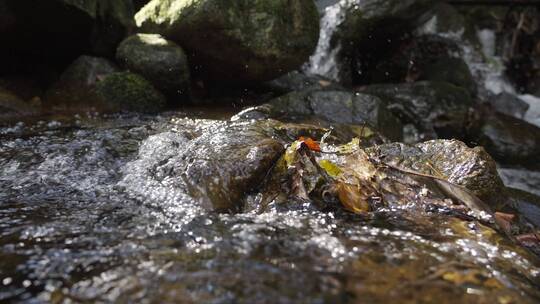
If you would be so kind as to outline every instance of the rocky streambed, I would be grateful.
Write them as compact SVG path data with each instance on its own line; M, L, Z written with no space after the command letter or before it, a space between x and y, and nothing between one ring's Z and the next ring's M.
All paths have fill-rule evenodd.
M538 195L540 135L537 113L537 68L528 65L526 77L503 65L527 53L535 61L540 54L529 43L537 34L533 21L538 8L520 11L514 8L457 6L429 1L344 0L340 1L189 1L43 1L41 9L54 15L52 22L25 7L26 1L0 1L0 35L16 47L0 54L5 67L0 70L0 227L0 301L37 303L122 302L163 303L537 303L540 299L540 199ZM499 14L507 14L507 25L521 18L518 35L497 27ZM62 46L66 37L72 42L59 53L43 46L43 33ZM67 20L80 35L66 36L61 20ZM28 41L28 33L41 38Z

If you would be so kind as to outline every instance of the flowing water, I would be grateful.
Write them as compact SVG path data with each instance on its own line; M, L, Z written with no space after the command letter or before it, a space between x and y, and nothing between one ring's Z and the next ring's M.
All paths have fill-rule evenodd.
M167 303L392 303L442 302L446 303L538 303L540 299L540 271L536 257L500 237L495 231L478 223L463 221L411 204L392 209L382 209L371 218L358 217L338 210L320 210L308 204L295 204L285 207L275 206L262 213L218 214L202 209L156 168L184 148L185 143L201 134L222 128L230 112L203 117L199 114L175 112L153 117L134 115L94 116L21 123L0 128L0 302L56 303L104 302ZM323 19L323 33L318 51L312 58L310 70L332 77L332 52L329 44L332 29L339 22L340 10L329 6Z
M20 124L0 129L0 301L37 303L46 302L237 303L315 303L407 301L414 302L435 298L468 302L503 303L510 299L525 303L540 301L540 291L536 288L540 274L534 257L503 240L492 230L473 222L464 222L445 215L423 211L412 205L394 210L383 210L370 220L336 211L324 211L302 204L286 208L275 207L263 213L216 214L200 208L152 168L181 151L185 142L201 134L224 126L220 120L184 118L184 113L171 113L157 118L131 115L81 118L70 120Z

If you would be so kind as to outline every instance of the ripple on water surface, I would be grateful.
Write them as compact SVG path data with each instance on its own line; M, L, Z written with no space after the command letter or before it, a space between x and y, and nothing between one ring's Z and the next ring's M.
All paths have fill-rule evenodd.
M490 229L479 224L460 221L408 207L384 210L369 220L337 211L322 212L308 205L298 205L291 208L274 207L262 214L216 214L205 211L189 198L181 185L168 174L184 144L200 134L225 127L221 121L182 119L169 116L154 118L127 116L92 120L76 123L48 123L0 129L0 301L61 302L105 301L110 302L283 303L296 302L331 303L352 301L379 302L406 301L428 301L484 303L535 302L539 300L538 270L527 253L510 245Z

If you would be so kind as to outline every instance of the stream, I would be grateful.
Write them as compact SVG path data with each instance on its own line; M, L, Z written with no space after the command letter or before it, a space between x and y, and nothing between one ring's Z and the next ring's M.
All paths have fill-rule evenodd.
M380 209L370 219L340 210L322 210L306 203L287 206L272 206L263 212L251 211L236 214L218 213L201 208L170 180L154 169L185 149L185 144L201 135L224 128L225 122L240 110L216 107L212 110L178 110L157 115L125 114L106 115L89 113L72 116L52 117L21 122L0 128L0 302L13 303L378 303L505 303L540 303L540 270L537 256L513 244L491 228L475 221L464 221L411 204ZM338 4L326 8L319 45L306 70L333 79L338 77L329 38L340 19ZM473 53L465 57L486 92L498 90L516 93L493 66L478 66ZM505 181L515 187L534 191L537 184L522 175L530 171L513 168L501 168ZM528 121L540 125L540 99L530 96ZM539 180L538 172L529 172Z

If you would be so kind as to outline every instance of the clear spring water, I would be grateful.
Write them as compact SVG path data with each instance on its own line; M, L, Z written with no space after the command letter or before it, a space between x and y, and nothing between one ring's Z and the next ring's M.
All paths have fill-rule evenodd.
M309 205L295 205L285 208L275 207L261 214L217 214L201 209L164 176L160 176L152 169L182 149L182 144L204 132L209 132L224 125L221 121L184 118L184 113L172 113L159 117L128 115L21 124L0 130L0 301L37 303L46 302L235 303L303 303L386 302L406 299L415 302L435 297L467 302L482 301L493 303L513 299L526 303L540 300L540 293L537 288L540 272L531 256L501 240L493 231L477 224L459 221L413 205L394 210L381 211L375 218L369 220L337 211L320 211Z

